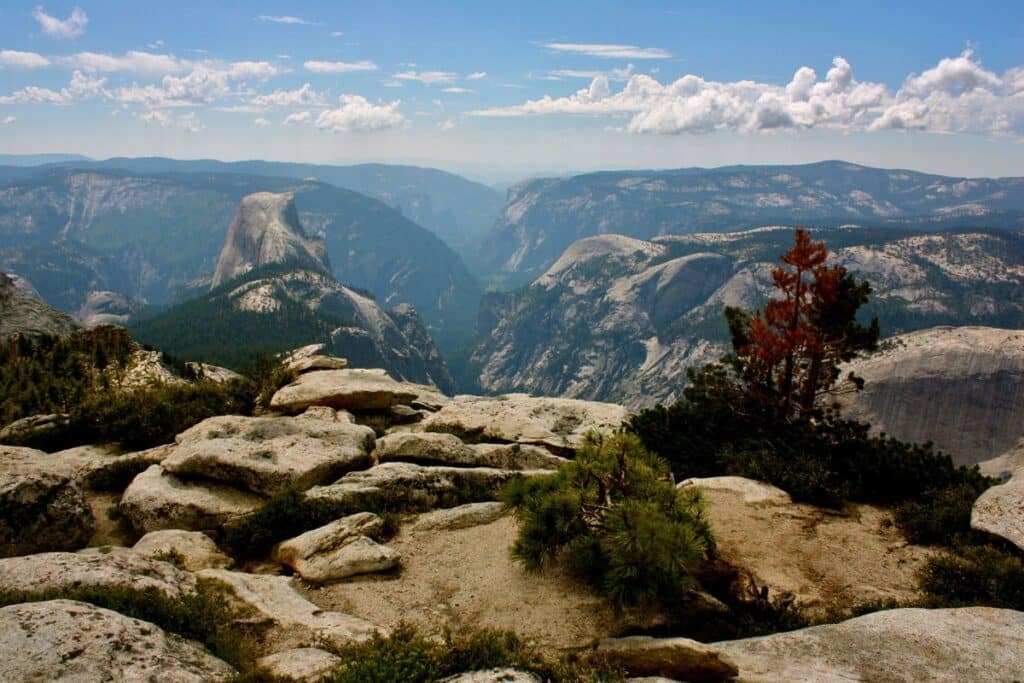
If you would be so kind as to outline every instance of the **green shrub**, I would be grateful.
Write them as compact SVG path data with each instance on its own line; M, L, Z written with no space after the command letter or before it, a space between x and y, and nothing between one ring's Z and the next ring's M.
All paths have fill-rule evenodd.
M148 468L153 462L137 457L124 457L100 469L91 472L85 479L85 486L94 491L120 492L124 491L137 475Z
M573 570L620 605L649 601L669 603L679 598L682 591L693 583L693 573L714 543L699 497L693 492L677 490L670 481L666 463L645 451L636 436L625 434L607 435L589 434L575 459L551 475L512 480L501 493L502 500L513 509L521 526L511 554L532 570L563 558Z
M470 671L509 667L532 671L551 683L615 683L623 680L622 672L606 667L572 662L565 659L555 662L549 661L510 631L486 630L464 632L457 635L446 633L442 641L425 637L409 624L400 624L388 637L376 636L369 641L339 649L324 645L344 660L340 667L325 678L323 683L429 683L439 679Z
M222 588L215 583L200 581L196 591L173 597L154 587L138 588L129 586L107 587L81 587L28 592L0 590L0 607L20 603L64 599L85 602L157 625L164 630L203 644L216 656L243 670L252 666L256 652L254 644L256 635L252 630L240 627L235 621L247 615L237 613L231 608Z
M945 554L931 558L920 574L920 586L928 597L927 605L933 607L955 607L981 605L1024 611L1024 565L1020 553L987 545L972 545L958 548L954 554Z
M906 502L898 506L895 511L895 520L909 542L920 544L934 544L948 546L953 546L975 534L970 528L971 511L976 500L987 486L989 482L967 481L942 489L920 499Z

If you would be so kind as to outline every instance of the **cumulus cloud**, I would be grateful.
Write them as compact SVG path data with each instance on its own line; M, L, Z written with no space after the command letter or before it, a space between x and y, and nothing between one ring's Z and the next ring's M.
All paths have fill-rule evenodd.
M283 125L297 125L310 123L312 120L312 112L308 111L303 111L288 115L283 121Z
M392 128L402 123L404 118L398 110L401 101L375 104L360 95L346 94L339 96L339 107L321 112L317 118L314 125L319 129L337 132L369 132Z
M75 70L70 80L68 86L58 91L49 88L33 86L28 86L9 95L0 96L0 104L44 104L67 105L77 101L100 97L107 98L111 95L105 88L106 78L96 78Z
M616 80L621 81L626 80L634 73L634 65L630 64L623 68L610 69L606 71L597 70L561 69L547 72L546 77L542 77L541 80L560 80L568 78L593 79L604 76L612 80Z
M478 72L473 72L467 75L466 79L471 81L476 80L481 80L487 78L487 72L483 71L476 71Z
M254 125L258 127L267 127L271 125L270 121L264 118L260 117L261 118L256 118L253 122Z
M447 131L452 130L455 126L454 121L450 119L438 122L438 128L443 131Z
M1001 75L985 70L969 49L958 57L942 60L933 68L908 76L895 93L883 84L857 80L848 61L838 56L822 80L811 67L800 67L786 85L749 81L723 82L707 80L692 74L665 84L646 74L631 75L621 90L613 91L606 74L597 75L588 87L564 97L546 96L517 105L477 110L471 115L497 117L563 114L628 118L624 130L635 133L682 134L730 130L746 132L818 128L848 131L903 129L936 132L1024 135L1024 68L1016 67Z
M310 21L299 17L286 15L260 15L255 18L259 21L282 24L301 25L318 25L318 22Z
M27 52L12 50L0 50L0 67L25 68L36 68L48 66L50 63L49 59L35 52Z
M544 48L557 52L576 54L604 58L635 59L664 59L673 56L666 49L652 47L640 47L632 45L618 44L576 43L549 42L541 44Z
M445 71L423 71L409 70L393 74L393 78L402 81L416 81L426 85L451 83L455 81L457 77L456 73Z
M42 6L37 6L33 12L33 16L45 33L50 36L56 38L68 39L80 36L84 33L88 22L88 18L85 12L79 7L74 7L67 19L61 20L46 13Z
M81 52L61 60L65 63L82 70L101 72L128 72L143 75L159 75L182 72L188 70L192 66L189 61L176 58L172 55L139 51L130 51L121 56L116 55L92 52Z
M252 103L258 107L318 106L327 104L324 95L318 92L307 82L297 89L293 90L279 90L254 97Z
M177 115L159 110L150 110L139 113L138 117L147 123L157 125L164 128L178 128L191 133L198 133L205 127L197 118L196 114L193 112Z
M366 60L355 62L332 61L334 62L312 60L304 62L304 68L308 71L315 73L343 73L369 71L374 71L379 68L374 62Z

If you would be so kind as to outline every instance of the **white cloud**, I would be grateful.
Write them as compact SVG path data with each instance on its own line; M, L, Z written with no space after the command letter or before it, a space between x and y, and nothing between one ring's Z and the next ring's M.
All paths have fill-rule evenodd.
M259 107L317 106L326 105L324 94L318 92L307 82L297 89L293 90L279 90L254 97L252 103Z
M371 61L365 60L357 62L351 62L336 61L332 62L311 60L304 63L304 68L310 72L319 73L346 73L353 72L374 71L378 69L377 65Z
M12 50L0 50L0 67L31 68L47 67L50 63L49 59L35 52L27 52Z
M934 68L909 76L895 93L883 84L856 80L850 63L838 56L822 81L810 67L800 67L786 86L752 81L718 82L691 75L664 84L648 75L631 75L622 90L612 92L607 75L596 76L589 87L564 97L547 96L512 106L477 110L471 115L500 117L563 114L619 117L629 119L623 129L635 133L703 133L721 130L752 132L786 129L824 128L845 131L904 129L937 132L1024 135L1024 68L1011 69L1001 76L983 68L969 49L957 58L944 59Z
M476 71L478 72L473 72L467 75L466 79L471 81L476 80L481 80L487 78L487 72L483 71Z
M280 74L282 72L278 68L266 61L239 61L228 64L227 73L231 78L244 81L252 79L266 79Z
M455 124L453 120L449 119L438 123L438 128L443 131L448 131L454 128Z
M417 81L423 84L428 85L454 82L458 76L455 73L446 71L425 71L421 72L413 70L406 71L394 74L392 78L402 81Z
M459 86L451 86L443 89L443 93L444 92L456 94L474 94L478 92L472 89Z
M6 125L14 123L16 121L16 117L14 116L8 116L0 120L0 124Z
M254 125L258 127L267 127L271 125L270 121L264 118L260 117L261 118L256 118L253 122Z
M339 97L339 107L321 112L314 123L317 128L337 132L370 132L394 127L402 123L404 118L398 110L401 101L377 104L372 103L360 95L345 94Z
M147 44L146 47L151 50L159 49L163 47L165 43L161 38L155 41Z
M259 21L283 24L300 25L319 25L318 22L310 21L299 17L286 15L260 15L255 19Z
M176 58L172 55L139 51L130 51L121 56L92 52L81 52L61 60L74 67L89 71L108 72L128 72L146 75L161 75L171 73L178 73L188 70L191 66L190 62Z
M542 47L558 52L577 54L603 58L638 59L663 59L673 56L666 49L652 47L640 47L632 45L619 44L573 43L550 42L542 43Z
M558 80L565 78L571 78L592 79L604 76L612 80L626 80L633 75L634 69L634 65L630 64L623 68L611 69L606 71L600 70L586 70L566 69L549 71L546 75ZM545 77L541 80L548 80Z
M191 133L198 133L205 127L197 118L194 112L177 115L159 110L149 110L138 114L138 117L147 123L157 125L164 128L179 128Z
M340 31L333 31L329 33L330 37L342 37L345 35L344 32Z
M46 13L41 6L37 6L33 12L33 16L44 32L51 37L67 39L78 37L84 33L88 22L88 18L85 12L78 7L74 7L67 19L61 20Z
M56 104L66 104L67 101L63 94L48 88L33 86L28 86L20 90L16 91L10 95L0 96L0 104L37 104L41 103Z
M310 123L312 120L312 112L308 111L302 111L304 112L299 112L288 115L283 121L283 125L296 125Z
M35 86L28 86L7 96L0 96L0 104L44 104L67 105L75 101L89 99L97 97L109 98L109 93L105 88L106 78L96 78L84 74L79 71L74 71L68 86L58 91L47 88Z

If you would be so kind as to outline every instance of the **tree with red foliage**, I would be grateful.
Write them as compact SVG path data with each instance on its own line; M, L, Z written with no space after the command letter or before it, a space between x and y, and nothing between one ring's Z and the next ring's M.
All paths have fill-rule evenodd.
M728 359L747 387L749 397L782 418L789 420L812 417L820 412L823 397L861 388L863 382L851 373L839 384L839 365L852 359L860 352L876 350L879 333L877 318L867 327L856 322L857 311L867 302L871 289L867 282L858 282L841 266L828 264L828 250L823 242L813 242L807 230L797 229L793 247L780 257L783 265L772 272L774 285L780 297L771 299L762 310L751 314L733 307L725 309L735 353Z

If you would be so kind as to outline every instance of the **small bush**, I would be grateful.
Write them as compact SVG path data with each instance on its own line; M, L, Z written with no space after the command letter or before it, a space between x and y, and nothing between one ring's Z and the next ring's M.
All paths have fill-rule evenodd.
M512 555L533 570L562 559L576 572L619 605L651 601L671 604L693 581L693 573L714 543L697 494L677 490L670 480L667 465L644 450L635 436L624 434L605 436L590 434L575 459L553 475L511 480L500 496L514 511L520 523L519 535L512 548Z
M898 506L895 511L895 520L909 542L920 544L932 544L952 546L972 535L970 527L971 511L976 500L987 486L988 482L968 481L935 492L918 500L909 501Z
M958 548L955 554L941 555L931 559L921 572L919 584L928 597L928 605L934 607L955 607L980 605L1018 610L1024 610L1024 562L1018 553L987 545L974 545Z
M551 662L525 644L513 632L494 630L471 631L457 636L447 632L442 642L427 638L410 625L401 624L388 637L376 636L369 641L339 649L328 647L343 660L343 664L324 679L324 683L427 683L465 672L495 668L516 668L532 671L551 683L615 683L623 680L622 673L610 668L576 663L565 660Z
M137 475L148 468L153 463L142 458L134 457L125 457L91 473L85 478L85 486L94 491L117 492L123 492Z

